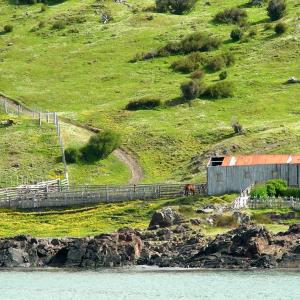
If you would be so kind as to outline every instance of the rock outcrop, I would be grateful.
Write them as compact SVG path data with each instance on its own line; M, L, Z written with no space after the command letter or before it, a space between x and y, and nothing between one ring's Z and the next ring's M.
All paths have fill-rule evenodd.
M180 224L183 219L181 215L174 209L169 207L166 207L154 213L150 222L149 229L156 229L160 227L169 227L173 225Z
M141 231L125 228L111 234L102 234L94 237L82 238L37 238L22 235L11 238L0 238L0 267L10 268L15 267L45 267L96 268L135 265L153 265L161 267L185 267L238 269L261 268L274 268L278 267L291 268L300 268L300 225L291 225L288 231L274 235L261 226L250 224L244 224L222 235L217 235L214 239L205 237L199 231L195 231L188 222L155 230Z

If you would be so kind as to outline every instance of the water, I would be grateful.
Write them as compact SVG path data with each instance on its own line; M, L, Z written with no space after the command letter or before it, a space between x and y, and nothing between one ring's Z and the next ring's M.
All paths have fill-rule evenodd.
M172 300L183 299L187 300L202 299L223 299L240 300L245 299L249 300L256 299L272 300L283 299L300 299L300 272L282 271L231 272L223 271L198 271L133 269L125 270L83 271L74 272L62 271L0 271L0 299L7 300L41 300L45 299L50 300L70 299L99 300Z

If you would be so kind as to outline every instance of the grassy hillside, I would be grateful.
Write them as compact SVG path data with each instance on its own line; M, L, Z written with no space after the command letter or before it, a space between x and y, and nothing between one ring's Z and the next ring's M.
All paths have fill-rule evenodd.
M49 124L45 124L41 127L38 126L37 120L31 120L24 118L12 118L16 124L9 127L0 126L0 184L0 188L29 182L38 181L62 177L64 169L62 163L60 163L61 152L55 130L53 126ZM0 113L0 122L13 117Z
M210 1L211 5L206 5L204 0L199 0L194 10L187 15L158 14L149 9L155 2L151 0L128 1L135 9L111 1L75 0L62 1L50 6L45 12L40 12L40 4L29 6L17 6L6 0L0 0L1 16L0 25L13 24L13 32L0 34L0 90L32 107L40 107L46 110L53 110L84 123L103 128L112 128L123 134L124 145L136 154L145 172L145 182L186 180L195 181L204 178L204 166L208 156L213 153L241 153L262 152L266 153L299 152L299 103L300 85L284 85L285 81L291 76L300 77L300 40L299 19L300 7L297 0L287 0L288 12L282 20L289 25L288 33L276 37L273 30L266 30L265 25L269 22L265 7L245 7L249 17L249 31L255 29L258 35L241 42L232 42L228 37L234 25L220 25L212 21L215 14L225 8L245 6L247 0ZM147 96L161 99L164 103L180 96L179 84L188 79L188 75L175 73L169 65L180 57L172 56L133 63L129 62L136 54L160 47L171 41L177 41L185 35L196 31L212 33L222 39L220 50L214 51L212 56L227 50L235 54L236 64L228 69L228 81L232 81L236 87L235 96L227 99L212 101L205 99L194 100L191 108L186 104L164 107L158 110L129 112L123 109L129 101ZM247 132L243 135L233 136L230 124L233 116L237 117ZM107 24L101 24L100 17L103 11L111 11L113 20ZM206 74L205 80L208 85L217 81L219 72ZM53 29L53 24L62 21L67 23L63 30ZM126 170L120 170L120 181L126 178Z

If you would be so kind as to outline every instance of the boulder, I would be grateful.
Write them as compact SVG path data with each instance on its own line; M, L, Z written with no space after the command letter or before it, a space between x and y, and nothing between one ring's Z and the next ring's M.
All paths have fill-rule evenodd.
M158 227L156 226L163 227L169 227L181 223L183 219L181 215L174 209L169 207L167 207L155 212L153 215L149 225L149 230L153 229Z

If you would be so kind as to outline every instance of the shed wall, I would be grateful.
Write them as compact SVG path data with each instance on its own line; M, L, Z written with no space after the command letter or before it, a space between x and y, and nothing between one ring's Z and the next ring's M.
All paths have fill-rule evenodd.
M209 166L207 172L207 186L209 195L222 194L235 192L239 192L254 183L263 182L270 179L277 178L283 179L287 181L289 185L299 185L300 183L299 179L300 169L300 165L296 164L271 164L269 165L261 165L239 166Z

